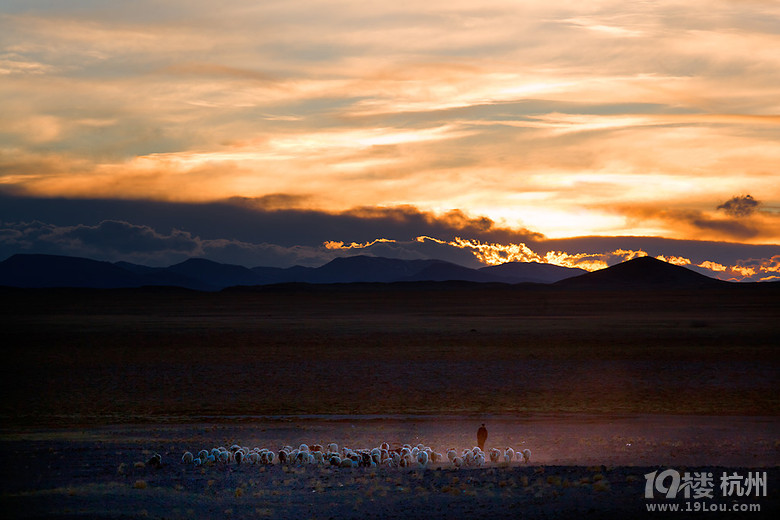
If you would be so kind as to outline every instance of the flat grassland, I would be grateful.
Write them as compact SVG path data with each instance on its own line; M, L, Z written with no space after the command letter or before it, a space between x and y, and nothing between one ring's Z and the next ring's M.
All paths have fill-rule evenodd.
M69 290L6 290L2 297L2 326L5 362L0 365L2 400L0 414L12 422L94 423L200 419L204 416L303 414L532 413L651 413L739 415L778 415L780 394L780 288L777 284L692 292L563 292L533 287L471 284L296 286L203 293L171 289L111 291Z
M213 294L173 289L99 290L0 290L0 314L4 359L0 367L0 507L13 518L121 518L308 518L565 518L575 514L601 518L645 514L644 474L662 468L713 472L716 481L723 472L769 471L769 492L760 514L746 513L753 519L777 514L780 455L780 286L773 284L736 286L703 291L562 291L549 288L457 283L236 288ZM446 465L425 470L343 470L308 467L191 467L178 463L183 451L233 444L268 447L334 441L354 447L423 442L441 451L471 447L479 423L488 422L491 446L531 447L532 464L456 470ZM143 464L154 450L163 455L164 467L156 469Z

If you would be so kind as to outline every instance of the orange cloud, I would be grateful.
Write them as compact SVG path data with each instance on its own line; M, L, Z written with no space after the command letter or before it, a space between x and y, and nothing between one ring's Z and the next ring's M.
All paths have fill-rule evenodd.
M709 261L705 261L697 265L698 266L709 270L717 273L727 271L728 267L716 262Z
M777 19L779 9L769 2L746 2L737 10L728 2L712 4L676 1L646 4L613 0L582 2L485 0L481 2L432 0L421 10L418 2L295 2L284 4L230 2L215 11L210 3L194 0L176 9L156 4L131 11L114 2L97 10L72 11L66 6L15 9L0 16L5 45L0 55L0 136L0 183L16 192L53 197L105 197L189 201L288 194L308 200L305 206L340 213L356 206L412 206L442 215L454 207L469 215L485 215L500 228L532 228L549 237L636 235L772 243L780 241L778 215L760 209L739 222L712 211L714 205L747 188L771 208L780 205L776 168L779 163L780 65L776 36L755 21ZM651 216L613 208L640 206L656 209ZM669 20L696 20L695 29Z
M365 249L375 244L380 243L395 243L395 240L387 239L380 238L375 240L363 243L359 243L351 242L350 244L346 244L342 241L326 241L322 244L326 249L333 250Z
M749 279L767 281L777 279L780 274L780 255L776 255L770 258L758 259L741 260L734 266L729 266L725 272L726 274L730 275L730 279L736 281L741 281Z
M690 265L691 263L690 259L684 258L685 257L674 256L658 255L656 258L665 262L672 263L670 264L681 266Z
M648 255L646 251L620 249L599 253L591 253L559 251L550 251L541 256L525 243L512 243L508 244L492 243L458 237L452 240L444 240L429 236L417 236L414 241L421 243L430 242L469 251L482 265L497 265L508 262L537 262L592 271L603 269L613 264ZM709 271L709 275L721 279L735 281L747 281L772 280L780 274L780 255L767 259L741 261L737 264L728 266L708 260L695 264L689 258L672 255L656 255L657 259L679 266L694 265L702 270ZM369 249L372 245L383 242L398 243L394 240L378 239L364 243L325 242L324 246L329 249L349 250L354 249Z
M639 256L647 256L646 252L619 249L611 252L597 254L559 251L551 251L542 256L536 253L524 243L509 244L487 243L472 239L465 239L458 237L451 241L444 241L429 237L417 237L418 241L429 240L471 251L482 264L489 265L497 265L508 262L532 262L547 263L567 267L574 267L592 271L608 267L608 260L626 261Z

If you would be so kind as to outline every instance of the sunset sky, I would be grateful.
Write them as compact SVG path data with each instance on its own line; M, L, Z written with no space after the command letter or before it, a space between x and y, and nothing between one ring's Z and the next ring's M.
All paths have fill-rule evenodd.
M405 1L231 0L222 1L0 0L0 260L16 252L48 252L161 265L196 255L246 265L315 265L344 254L445 258L470 266L509 260L536 260L595 269L640 254L653 254L728 280L780 279L780 2L757 0L560 1L556 0Z

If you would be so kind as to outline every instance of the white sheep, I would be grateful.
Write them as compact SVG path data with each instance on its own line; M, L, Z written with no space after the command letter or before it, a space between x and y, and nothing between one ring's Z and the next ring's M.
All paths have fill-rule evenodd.
M308 464L310 461L310 455L308 451L300 451L296 454L295 459L295 463L300 465L304 464Z
M469 466L473 465L475 456L474 455L473 451L469 450L466 450L463 458L466 465Z
M501 454L501 450L500 450L496 448L491 448L489 452L489 457L491 462L494 463L498 463L500 460Z
M501 461L511 463L516 456L518 461L530 462L531 449L518 450L508 447L504 450L493 448L486 452L477 446L460 451L453 448L448 449L445 456L422 443L416 445L404 444L400 449L389 451L389 443L383 442L376 447L353 449L345 446L340 449L337 443L327 444L328 451L323 451L322 445L316 444L309 445L304 443L295 448L285 446L277 453L266 448L249 448L234 444L228 449L220 446L209 450L201 450L196 458L191 451L185 451L181 459L183 464L209 465L216 462L222 464L274 464L277 456L280 464L327 464L338 467L375 467L379 465L390 467L414 467L427 468L437 464L444 460L449 460L455 468L468 467L483 467L488 461L494 463Z
M485 462L485 458L484 453L481 452L475 456L474 461L474 465L478 467L484 466Z
M451 463L452 461L453 463L453 459L457 457L457 452L454 448L450 448L447 452L447 457Z
M522 453L523 459L525 463L529 463L531 458L531 450L527 448L522 450Z
M511 463L513 458L515 454L513 448L509 447L505 448L504 457L505 462L510 463Z
M289 462L290 458L290 452L287 451L283 449L278 452L278 457L280 464L285 464Z
M398 452L394 451L390 453L390 459L395 467L399 467L401 462L401 456Z
M427 452L423 450L419 450L417 454L417 461L420 466L420 467L424 468L427 466L429 458Z

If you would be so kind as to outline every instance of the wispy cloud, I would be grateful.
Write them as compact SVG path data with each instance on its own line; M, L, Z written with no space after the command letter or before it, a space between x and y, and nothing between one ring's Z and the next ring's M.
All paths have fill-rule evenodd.
M470 215L487 215L504 226L536 229L550 237L652 234L660 236L730 238L758 243L779 240L774 220L760 211L741 224L711 209L736 193L758 193L767 208L780 206L776 167L780 162L780 106L779 7L771 2L627 2L487 1L373 2L300 0L279 2L225 1L215 11L211 2L177 0L162 2L123 2L6 2L0 14L0 184L18 192L48 196L196 200L288 194L326 211L342 211L359 206L409 205L441 214L457 208Z

